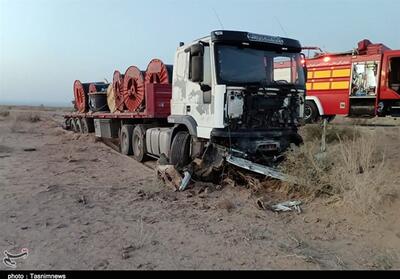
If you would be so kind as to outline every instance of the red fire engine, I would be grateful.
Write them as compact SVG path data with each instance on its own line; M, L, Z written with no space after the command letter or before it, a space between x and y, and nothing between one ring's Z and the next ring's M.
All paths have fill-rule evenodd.
M400 50L391 50L383 44L374 44L367 40L358 42L357 50L341 53L332 53L316 52L315 56L306 58L306 62L308 71L306 104L304 110L304 117L307 123L314 122L321 118L331 119L336 115L342 115L355 117L400 116ZM319 48L304 48L304 50L317 49Z

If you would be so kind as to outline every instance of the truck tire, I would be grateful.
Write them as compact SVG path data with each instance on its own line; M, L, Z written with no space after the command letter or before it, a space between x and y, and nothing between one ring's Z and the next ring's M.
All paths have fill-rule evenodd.
M133 155L133 151L131 143L132 142L132 138L134 126L132 125L124 125L121 127L120 136L120 150L122 154L127 155Z
M314 123L318 120L319 114L318 108L317 107L313 101L306 101L304 107L304 121L309 124Z
M77 118L76 121L76 125L77 133L83 133L82 124L82 120L79 118Z
M77 129L76 119L72 118L70 122L71 128L71 130L75 133L77 133L78 130Z
M93 119L83 118L82 120L81 118L82 126L82 132L85 134L93 133L94 131L94 126Z
M133 155L136 160L140 162L142 162L145 160L147 152L146 145L145 135L146 133L144 126L139 124L140 125L136 125L133 131L132 142Z
M178 169L184 167L189 164L190 160L190 141L191 137L189 133L185 131L181 131L176 134L176 135L173 140L170 153L170 163L176 167Z
M86 118L82 118L84 119L81 119L82 129L82 133L87 134L89 133L88 120Z

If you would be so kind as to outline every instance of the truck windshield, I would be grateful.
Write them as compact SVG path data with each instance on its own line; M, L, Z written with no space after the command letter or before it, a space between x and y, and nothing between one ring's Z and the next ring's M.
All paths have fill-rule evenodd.
M272 86L288 84L294 85L300 88L305 88L304 70L301 63L301 57L300 53L277 52L275 51L250 48L232 45L218 45L216 52L217 75L219 83L229 85L264 84L268 86Z

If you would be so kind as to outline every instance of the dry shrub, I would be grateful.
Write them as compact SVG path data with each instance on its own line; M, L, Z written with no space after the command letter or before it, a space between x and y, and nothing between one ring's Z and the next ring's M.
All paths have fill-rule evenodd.
M339 197L342 202L352 208L365 213L372 210L377 211L380 206L384 203L392 200L397 197L397 190L395 187L398 177L397 172L390 172L390 166L385 159L384 152L378 149L378 135L361 134L360 131L353 132L353 137L348 137L347 131L344 135L337 133L337 140L327 145L327 152L321 153L320 149L320 141L316 140L307 142L302 146L287 154L287 159L283 165L283 170L287 173L297 177L297 183L284 183L284 187L287 194L295 192L300 193L306 197L312 198L323 195Z
M344 126L328 125L326 132L326 142L329 143L338 142L340 138L344 140L352 139L360 137L360 132L354 127ZM321 124L313 124L304 126L300 132L306 142L313 141L321 139L323 130Z
M0 112L0 116L3 117L8 117L10 115L10 111L6 110L1 110Z
M39 113L37 112L24 112L22 113L18 113L16 116L16 121L23 121L27 122L34 123L41 121L41 117Z

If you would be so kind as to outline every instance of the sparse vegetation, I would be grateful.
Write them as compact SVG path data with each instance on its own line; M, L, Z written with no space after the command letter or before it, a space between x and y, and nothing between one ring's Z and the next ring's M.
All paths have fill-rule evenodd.
M8 117L10 115L10 111L8 110L1 110L0 112L0 116L3 117Z
M286 183L282 186L287 194L295 192L311 198L318 196L328 196L338 198L345 204L360 212L378 211L377 207L397 197L396 183L398 179L397 172L391 172L385 158L385 152L379 149L377 134L361 133L356 127L341 129L334 127L329 128L327 134L328 150L321 154L320 147L319 134L317 130L318 126L306 128L306 141L304 145L287 154L287 159L283 166L284 171L296 177L297 183ZM336 140L333 135L336 134Z
M39 113L37 112L25 112L23 113L18 113L16 116L16 121L23 121L27 122L34 123L41 121L41 118Z
M339 138L344 140L355 139L359 138L360 134L359 130L354 128L353 126L346 126L328 125L326 133L326 142L331 143L338 142ZM305 142L316 141L320 140L322 136L322 129L321 125L317 124L313 124L311 125L306 125L301 132Z

